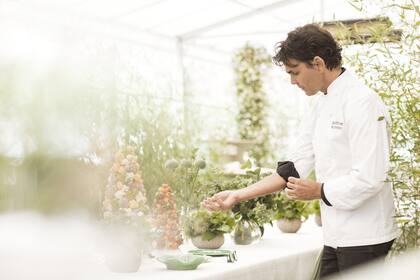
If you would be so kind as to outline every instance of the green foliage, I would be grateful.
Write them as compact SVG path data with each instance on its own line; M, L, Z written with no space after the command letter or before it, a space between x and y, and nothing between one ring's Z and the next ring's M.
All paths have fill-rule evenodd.
M230 212L214 211L209 211L204 209L200 209L191 212L186 216L183 217L183 222L184 232L187 237L193 237L202 235L204 240L210 240L217 236L217 235L231 232L235 224L235 220Z
M304 201L292 200L288 199L285 195L279 193L274 199L276 206L276 211L274 215L275 219L297 219L302 220L302 218L307 219L309 214L310 214L309 203Z
M170 172L166 173L167 177L166 180L171 186L177 205L183 208L183 214L187 213L190 209L199 208L200 203L205 197L206 193L203 188L204 188L203 182L199 175L200 171L206 167L206 162L202 159L197 159L197 155L198 149L193 149L189 157L181 160L171 159L166 162L165 166Z
M72 43L70 49L64 48L62 59L44 65L44 61L20 59L2 56L0 64L0 117L5 125L1 126L5 136L0 149L0 153L7 162L0 164L0 208L41 208L45 211L63 209L91 206L87 211L100 213L101 190L106 183L107 172L111 164L114 153L124 146L134 145L147 192L148 201L152 201L157 188L163 183L168 171L164 166L165 161L171 158L186 158L194 146L194 139L185 132L176 103L160 98L166 92L150 90L135 67L128 69L134 63L128 64L120 60L124 57L110 49L106 43L90 45L90 41L74 49ZM54 182L50 179L55 170L46 170L30 166L23 166L32 155L39 157L39 163L48 162L62 177L54 175ZM67 160L76 166L72 179L52 163L56 160L61 162ZM80 183L79 177L95 177L100 177L94 182ZM80 63L85 58L93 59L96 63ZM84 202L89 197L95 203ZM77 165L83 166L86 171L82 170ZM88 67L79 68L82 64ZM189 129L193 132L194 126Z
M138 147L136 151L149 202L153 201L154 194L162 183L169 183L172 189L179 186L179 181L170 180L173 176L173 170L165 167L165 163L170 159L177 158L182 158L188 161L196 157L197 150L193 148L194 146L194 138L186 134L179 119L169 112L168 104L158 104L146 100L141 96L127 96L126 99L120 101L117 125L120 129L118 133L120 136L120 145L130 145ZM178 200L178 207L181 205Z
M240 138L248 140L254 140L258 143L251 149L251 156L256 159L258 166L268 157L268 137L269 133L266 118L266 109L267 105L266 96L263 89L262 75L265 67L271 63L271 58L264 48L256 48L247 44L235 54L234 61L234 67L236 78L235 82L236 86L236 93L239 104L239 112L237 117L237 121Z
M271 223L276 205L277 205L274 200L275 194L270 194L265 196L260 197L240 202L233 207L232 212L234 213L237 220L249 220L253 221L261 227L267 223ZM260 180L263 176L260 168L253 170L247 170L246 175L239 175L232 178L216 180L208 185L208 188L212 190L214 193L226 190L233 190L245 188Z
M419 6L413 1L398 1L394 0L382 1L369 1L369 3L379 4L383 9L383 14L393 18L398 27L402 30L401 42L384 43L382 33L390 30L379 30L375 32L376 36L375 41L379 43L363 45L355 53L344 56L356 70L360 77L363 77L367 85L378 93L389 108L392 121L391 128L392 133L389 180L393 183L394 194L396 198L397 220L401 233L393 247L394 253L398 253L410 248L418 248L420 244L419 228L420 224L420 178L419 174L420 132L418 125L420 121L420 107L418 91L420 87L419 75L420 63L419 28ZM352 2L362 10L366 8L362 1L358 0Z
M320 215L321 211L320 210L320 204L318 199L311 201L310 208L309 210L311 214L312 213L316 215Z

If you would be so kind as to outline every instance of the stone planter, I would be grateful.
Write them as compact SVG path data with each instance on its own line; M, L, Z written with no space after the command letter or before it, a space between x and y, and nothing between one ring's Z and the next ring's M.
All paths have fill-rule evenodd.
M232 233L232 238L235 244L244 245L248 245L259 241L262 235L262 233L260 227L254 222L253 221L241 220L236 225L233 232Z
M277 221L277 225L280 230L285 233L295 233L300 229L302 222L301 220L297 219L291 219L293 220L285 219L280 219Z
M194 246L195 246L200 249L217 249L221 247L224 243L224 236L225 235L221 234L210 240L204 240L203 241L202 236L198 236L194 237L191 239Z
M322 226L322 222L321 217L320 215L315 215L315 223L319 226L321 227Z

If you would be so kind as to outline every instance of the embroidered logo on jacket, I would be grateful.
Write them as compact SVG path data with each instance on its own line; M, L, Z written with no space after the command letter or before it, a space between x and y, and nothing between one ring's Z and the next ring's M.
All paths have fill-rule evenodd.
M332 129L342 129L344 124L343 122L336 121L332 121L331 126Z

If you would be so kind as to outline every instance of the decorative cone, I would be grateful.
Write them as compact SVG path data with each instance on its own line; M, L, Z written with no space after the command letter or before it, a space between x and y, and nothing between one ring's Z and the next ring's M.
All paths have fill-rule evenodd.
M154 202L153 217L153 221L155 232L156 230L157 235L154 241L154 246L159 249L176 249L182 244L182 240L179 219L176 209L176 204L173 198L169 184L163 184L158 190L155 196Z
M147 215L149 211L142 178L134 148L129 146L116 154L110 173L106 187L103 203L103 216L106 221L110 223L116 223L135 226L144 230L144 226L148 225Z

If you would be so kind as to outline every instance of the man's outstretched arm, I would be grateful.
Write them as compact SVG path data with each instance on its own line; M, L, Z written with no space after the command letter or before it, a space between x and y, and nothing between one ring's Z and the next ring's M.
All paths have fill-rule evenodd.
M274 173L251 185L245 188L236 190L229 190L220 192L209 198L205 199L202 203L204 207L210 210L227 210L233 207L238 202L266 195L275 192L280 191L284 189L286 185L286 181L278 174Z

